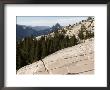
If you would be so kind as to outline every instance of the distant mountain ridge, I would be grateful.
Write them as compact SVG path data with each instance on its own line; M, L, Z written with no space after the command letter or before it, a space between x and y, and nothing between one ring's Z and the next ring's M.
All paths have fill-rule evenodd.
M32 26L18 25L17 23L16 28L16 36L17 40L20 40L26 37L35 36L35 37L43 35L46 35L55 31L59 29L62 29L62 26L58 23L57 23L51 27L47 26L36 26L32 27Z
M22 25L18 25L17 23L16 28L16 38L17 40L21 40L23 38L33 36L45 35L49 33L50 31L50 27L48 26L38 26L34 27Z
M35 26L31 28L37 31L49 29L51 28L48 26Z
M16 25L16 39L19 40L25 37L27 37L33 35L38 35L38 34L35 30L30 27L29 27L22 25Z

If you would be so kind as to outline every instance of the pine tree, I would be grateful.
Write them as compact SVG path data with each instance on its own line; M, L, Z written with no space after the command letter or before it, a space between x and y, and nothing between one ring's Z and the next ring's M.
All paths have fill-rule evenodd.
M47 50L45 41L43 41L42 44L42 58L44 58L47 54Z
M85 33L86 31L86 27L83 25L81 25L81 30L79 32L78 36L81 40L85 39L84 31Z

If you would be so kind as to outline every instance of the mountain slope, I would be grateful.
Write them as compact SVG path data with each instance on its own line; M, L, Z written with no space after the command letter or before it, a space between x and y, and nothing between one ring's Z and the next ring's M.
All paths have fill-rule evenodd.
M23 67L18 70L17 72L18 76L20 74L37 74L35 75L40 74L64 74L62 75L69 74L93 74L94 72L94 39L92 38L90 39L88 39L84 42L80 44L60 50L46 57L41 61L41 60L29 65Z
M53 25L51 32L47 35L46 34L47 38L49 36L54 37L55 33L56 32L65 34L65 36L69 36L71 38L74 34L77 38L78 36L78 35L82 28L84 27L85 31L84 32L88 31L89 32L94 33L94 28L95 30L94 25L95 22L94 19L89 19L91 20L84 20L78 23L71 25L70 24L67 26L59 26L61 25L57 23L54 27ZM39 35L38 37L35 38L40 39Z

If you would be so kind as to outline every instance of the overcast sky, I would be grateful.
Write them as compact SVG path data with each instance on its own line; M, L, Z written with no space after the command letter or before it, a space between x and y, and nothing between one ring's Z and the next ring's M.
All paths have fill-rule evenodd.
M82 20L85 20L89 17L87 16L76 16L78 17L72 16L17 16L16 20L17 19L16 23L17 21L17 24L29 26L52 26L56 24L57 23L58 23L63 26L70 25L68 24L73 24Z

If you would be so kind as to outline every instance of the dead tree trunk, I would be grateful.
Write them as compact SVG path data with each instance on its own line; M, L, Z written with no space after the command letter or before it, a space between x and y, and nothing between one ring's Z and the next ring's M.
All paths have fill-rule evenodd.
M46 72L47 71L49 74L49 71L46 67L44 62L41 58L41 60L44 66Z

